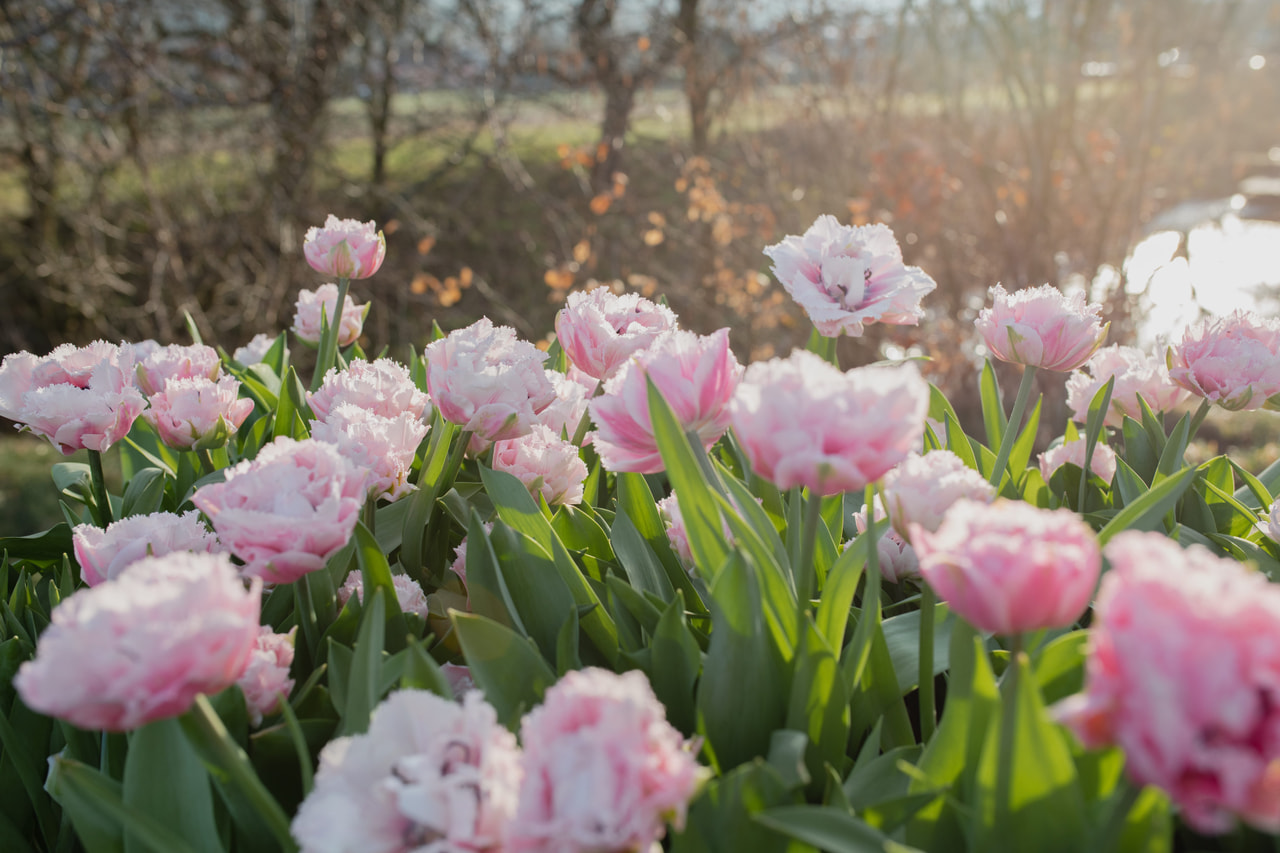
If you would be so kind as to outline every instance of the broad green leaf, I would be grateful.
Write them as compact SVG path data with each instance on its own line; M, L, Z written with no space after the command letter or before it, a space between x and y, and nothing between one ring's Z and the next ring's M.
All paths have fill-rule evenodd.
M1160 524L1163 517L1175 507L1178 500L1197 477L1196 468L1187 467L1159 482L1141 497L1125 506L1098 534L1099 544L1104 545L1116 534L1126 529L1143 530L1154 530Z
M811 848L789 840L787 836L751 820L751 816L771 807L795 804L800 795L786 784L775 768L759 758L709 781L703 791L690 805L686 829L673 839L671 853L811 853Z
M980 377L980 399L987 442L988 447L999 447L1007 425L1007 418L1004 409L999 386L991 360L987 358L984 362Z
M702 669L702 656L701 651L687 624L682 595L678 595L663 612L654 631L650 647L652 652L652 669L650 680L656 695L666 708L669 721L686 736L691 736L697 731L695 685Z
M1186 413L1179 421L1170 434L1159 459L1157 466L1157 481L1161 476L1170 477L1184 465L1185 453L1190 434L1190 413Z
M478 514L473 511L467 533L466 565L467 589L471 612L491 619L528 637L528 633L520 617L519 612L506 585L505 574L500 568L497 554Z
M1034 676L1046 704L1051 704L1081 691L1083 687L1085 655L1089 632L1080 630L1068 633L1054 639L1037 654L1034 663Z
M833 649L842 649L853 600L866 562L868 545L873 535L880 535L887 520L875 525L871 529L860 534L845 548L828 573L817 611L816 623L819 631Z
M559 576L552 558L536 541L499 522L490 536L502 576L503 584L517 612L525 633L533 640L548 661L555 661L559 633L565 614L576 609L574 597Z
M361 626L352 657L341 714L340 735L362 734L368 729L370 714L380 699L381 670L386 624L386 594L380 586L365 593Z
M1124 441L1124 451L1122 455L1124 460L1142 480L1149 481L1154 476L1159 458L1150 437L1140 422L1127 416L1123 418L1121 430Z
M148 723L131 733L121 792L123 805L146 817L185 842L184 846L203 853L222 853L214 813L214 799L208 773L184 734L177 719L171 718ZM147 831L134 824L125 824L125 851L161 853L149 839Z
M851 694L851 711L850 730L855 739L872 728L878 720L884 719L883 739L891 745L904 745L914 742L914 733L902 698L905 692L898 684L881 625L876 621L869 635L866 662L860 679L854 679L855 661L854 642L847 647L841 661L841 674Z
M122 500L121 511L123 518L135 515L146 515L156 512L161 508L165 495L165 473L159 468L150 467L142 469L135 473L126 486Z
M93 853L135 849L152 853L198 853L211 849L208 845L216 842L216 830L210 821L210 835L193 846L180 832L173 829L170 822L177 817L171 813L160 818L125 801L120 783L79 762L55 756L51 760L51 767L47 787L51 794L71 817L73 824L84 840L93 842ZM129 842L117 845L117 839L123 842L127 834Z
M802 627L802 635L796 649L786 723L786 728L803 732L808 736L810 747L805 758L810 776L821 784L823 778L822 769L826 764L843 770L850 727L849 693L835 653L818 632L811 619L806 618Z
M400 560L408 573L417 578L426 564L423 538L438 497L444 492L451 445L458 431L456 426L444 420L438 409L434 414L426 449L416 482L417 490L407 497L408 507L405 511Z
M1027 469L1038 433L1039 423L1043 401L1043 395L1038 395L1034 405L1025 420L1021 433L1015 441L1009 457L1009 467L1011 471L1017 472L1017 476L1021 478Z
M923 853L913 848L893 841L862 820L840 809L825 806L798 805L772 809L756 814L753 819L764 826L818 847L828 853Z
M920 664L920 633L921 611L914 610L885 620L881 626L898 685L904 695L918 687ZM933 667L935 676L946 671L949 666L949 654L951 634L955 621L955 616L949 612L945 604L938 604L935 609Z
M669 601L675 593L662 563L623 508L620 505L611 530L612 549L632 586L639 590L650 592Z
M400 680L400 688L428 690L443 698L454 699L452 687L440 667L425 649L421 640L411 639L403 653L406 657L405 665Z
M707 613L707 608L670 546L667 534L645 476L635 473L621 473L616 476L617 490L617 514L626 514L660 561L672 586L682 591L691 610L698 613Z
M404 648L408 628L404 615L400 609L395 586L387 559L375 537L362 522L357 522L354 535L355 550L363 581L363 595L367 596L375 589L380 589L384 592L383 601L386 612L386 623L385 634L387 651L394 653Z
M532 642L494 621L480 616L453 611L451 615L455 631L473 679L497 713L500 722L509 729L516 730L523 715L539 703L546 689L557 681L557 676Z
M28 560L40 562L58 560L64 555L73 553L73 542L71 528L67 523L58 523L47 530L37 534L17 537L0 537L0 554L7 554L9 559L17 561Z

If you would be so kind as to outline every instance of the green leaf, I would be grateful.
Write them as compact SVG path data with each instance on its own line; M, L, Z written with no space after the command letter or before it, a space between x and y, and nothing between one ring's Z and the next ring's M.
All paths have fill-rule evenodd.
M408 628L404 615L400 609L396 590L387 559L375 537L362 522L357 522L353 538L358 563L362 576L364 595L368 597L373 589L380 589L384 592L383 601L386 612L385 634L387 651L394 653L404 648Z
M773 806L795 803L799 796L780 776L777 770L761 758L750 763L736 767L721 777L712 779L690 807L685 831L674 838L671 853L803 853L807 849L788 841L787 836L751 820L752 815Z
M1157 467L1157 481L1162 477L1169 477L1183 466L1186 448L1190 435L1190 413L1185 413L1170 434L1162 452Z
M1009 467L1011 471L1019 472L1019 477L1027 469L1037 436L1043 401L1043 395L1039 395L1030 413L1026 418L1021 433L1016 439L1010 454Z
M1007 425L1007 418L1005 414L999 386L991 360L987 358L984 362L980 377L980 399L988 447L999 447Z
M654 594L665 600L670 600L675 592L663 565L624 509L619 505L611 530L612 548L630 583L636 589Z
M1122 421L1121 431L1124 439L1124 449L1123 458L1141 479L1149 482L1155 473L1159 458L1155 450L1151 439L1141 423L1125 415Z
M124 835L126 829L137 848L154 853L198 853L202 848L194 848L167 824L124 802L120 783L81 763L55 755L50 760L50 772L46 787L70 817L80 839L91 853L114 853L125 850Z
M915 610L885 620L881 627L899 688L905 694L916 688L919 681L920 631L921 611ZM949 654L951 634L956 620L943 603L935 607L934 651L933 656L935 677L949 668Z
M1235 497L1242 503L1256 509L1267 510L1274 501L1272 494L1260 479L1251 474L1233 461L1228 459L1233 469L1242 479L1245 485L1235 492Z
M161 508L165 493L165 472L158 468L150 467L139 470L130 480L124 491L121 512L123 518L135 515L146 515L156 512Z
M873 535L880 535L887 521L882 521L880 525L875 525L857 536L845 549L828 573L818 606L816 622L818 630L832 648L842 648L853 601L867 558L867 549Z
M516 730L523 714L539 703L545 690L557 680L556 675L531 641L492 620L479 616L452 611L451 616L457 636L472 677L496 712L500 721L509 729Z
M368 728L370 715L380 698L379 690L386 623L386 594L380 586L365 592L361 625L351 662L341 713L339 735L363 734Z
M502 575L503 584L517 613L525 634L535 641L547 661L556 660L559 632L566 613L577 609L574 597L562 580L550 555L534 540L498 522L490 536Z
M171 718L148 723L132 733L125 765L121 793L124 806L141 814L185 842L181 847L205 853L222 853L214 814L214 802L209 775L185 736L177 720ZM132 822L125 825L125 851L149 851L159 853L177 848L156 847L146 828Z
M627 472L616 475L616 508L618 515L625 513L661 563L672 587L682 591L690 611L704 615L708 610L697 590L670 546L667 534L648 484L643 475Z
M407 497L408 505L404 518L400 561L410 575L417 577L425 565L423 542L425 531L438 497L443 491L452 440L458 431L455 425L444 420L438 409L434 415L428 438L428 443L416 482L417 490Z
M803 732L808 736L810 747L806 755L806 763L811 777L822 785L824 764L840 768L844 765L850 727L850 696L835 653L818 632L811 619L806 618L802 628L802 639L796 650L786 723L786 728Z
M695 686L701 671L701 651L685 619L683 596L678 593L663 612L654 631L650 647L652 654L652 669L650 681L656 695L666 708L669 722L687 736L691 736L697 731Z
M71 527L65 523L59 523L43 532L21 537L0 537L0 554L7 553L9 559L16 561L28 560L40 562L60 560L64 555L73 553L73 541Z
M893 841L862 820L841 809L824 806L798 805L771 809L755 815L754 819L764 826L820 848L828 853L922 853L916 849Z
M1158 483L1141 497L1125 506L1098 534L1099 544L1104 545L1116 534L1126 529L1143 530L1155 530L1164 516L1176 506L1178 500L1198 475L1196 469L1188 467Z
M1089 632L1080 630L1068 633L1054 639L1037 654L1034 664L1034 675L1045 702L1051 704L1081 691L1083 687L1085 656Z

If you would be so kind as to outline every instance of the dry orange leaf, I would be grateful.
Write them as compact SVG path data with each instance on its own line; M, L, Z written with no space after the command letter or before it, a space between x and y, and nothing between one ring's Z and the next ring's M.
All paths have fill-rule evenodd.
M419 272L412 279L410 287L412 293L416 295L422 295L427 291L434 277L427 273ZM436 284L438 287L438 280Z
M643 236L643 240L646 245L651 247L661 244L665 238L662 230L656 228L647 230Z
M590 210L597 215L602 215L608 210L612 202L612 196L607 193L601 193L593 198L590 203Z
M383 235L392 235L400 228L401 224L398 219L390 219L382 227Z
M463 267L459 273L459 283L461 288L467 288L471 285L474 273L470 267Z
M603 141L597 144L595 157L598 162L603 162L608 158L610 150L610 144Z
M429 235L422 238L417 245L417 250L420 255L427 255L432 249L436 242L436 237Z
M637 41L637 49L641 52L646 52L651 47L651 41L647 36L641 35Z
M551 289L559 291L567 290L573 286L574 277L572 273L564 269L553 269L546 272L544 276L544 281Z
M666 221L665 217L662 213L655 211L651 211L647 217L650 224L657 228L665 227Z
M588 240L580 240L574 247L572 252L574 260L579 264L585 263L591 257L591 247Z

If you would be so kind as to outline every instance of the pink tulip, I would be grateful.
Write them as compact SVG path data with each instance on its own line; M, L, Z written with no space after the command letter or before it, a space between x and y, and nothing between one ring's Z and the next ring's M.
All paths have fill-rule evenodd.
M521 740L525 749L525 781L520 791L518 810L510 827L510 850L514 853L595 853L601 851L645 851L665 834L666 822L682 830L688 804L709 774L699 766L681 735L666 720L665 710L655 697L643 673L633 670L621 675L595 668L570 672L546 692L543 704L529 712L521 723Z
M531 344L517 339L515 331L507 326L494 327L486 317L427 346L424 353L428 366L427 382L431 397L445 419L473 432L483 443L513 438L529 433L538 416L557 396L542 366L547 356Z
M1089 372L1077 371L1072 373L1066 381L1067 401L1077 422L1084 423L1088 420L1088 409L1095 395L1110 378L1115 378L1110 405L1103 423L1119 429L1125 416L1142 421L1140 396L1155 414L1172 409L1189 399L1189 393L1173 383L1163 361L1137 348L1113 345L1098 350L1083 366Z
M473 690L459 704L419 689L394 692L373 711L366 734L334 739L323 748L313 790L303 801L291 826L302 853L496 853L508 850L507 837L522 778L521 755L513 735L498 724L495 711Z
M1235 815L1267 833L1280 832L1280 590L1258 572L1195 545L1184 549L1160 533L1122 532L1104 549L1111 568L1102 582L1091 627L1084 691L1056 706L1053 712L1089 747L1119 746L1125 753L1125 772L1138 785L1155 785L1167 792L1188 824L1204 834L1229 831Z
M402 613L413 613L426 620L428 613L428 603L422 587L415 581L405 575L395 574L392 578L398 606ZM363 573L358 570L353 570L348 575L344 583L337 591L337 596L340 606L345 606L353 594L358 601L363 601Z
M664 524L669 542L674 552L687 572L691 573L695 566L695 562L685 526L676 495L674 493L656 503L661 518Z
M911 524L917 524L930 532L936 531L950 506L960 499L970 499L989 503L995 498L995 490L981 474L969 467L954 453L948 450L935 450L923 455L913 453L885 475L883 484L884 496L893 528L900 536L907 537Z
M7 355L0 366L0 416L19 422L20 427L45 438L66 455L82 449L104 452L127 434L147 402L134 385L133 350L100 341L83 348L63 344L43 358L24 352Z
M588 406L597 428L592 441L604 467L609 471L655 473L664 470L650 418L646 377L651 379L671 408L682 430L696 432L706 448L714 444L728 428L730 419L728 407L743 371L729 346L727 327L705 337L682 331L669 333L620 369Z
M415 385L407 368L392 359L381 358L371 362L355 359L343 370L331 369L327 372L320 389L308 395L309 406L318 419L325 420L332 409L341 404L351 404L386 418L395 418L405 411L424 422L429 422L433 413L428 395Z
M244 673L237 682L244 695L251 726L260 726L264 716L273 713L278 709L281 695L288 697L294 686L294 680L288 676L295 654L294 641L297 627L284 634L275 633L269 626L260 626L249 661Z
M1269 537L1274 541L1280 542L1280 498L1272 503L1262 524L1258 526L1260 532Z
M105 529L86 524L77 525L73 530L73 548L85 585L94 586L118 577L131 565L149 556L159 557L174 552L216 553L223 550L217 539L204 525L196 511L190 511L181 515L165 512L131 516L114 522Z
M1043 452L1039 458L1039 468L1042 476L1046 483L1050 480L1054 472L1067 463L1073 464L1082 470L1085 466L1086 439L1082 438L1066 442ZM1116 470L1116 453L1105 444L1100 442L1095 445L1090 463L1090 471L1106 483L1112 483Z
M608 379L633 356L646 349L661 335L676 328L678 320L670 309L633 293L615 295L608 287L598 287L590 291L569 293L565 307L557 314L555 325L557 340L571 363L589 377L599 380Z
M919 557L921 575L953 611L982 631L1011 635L1041 629L1066 627L1074 623L1089 605L1101 568L1101 552L1091 528L1070 510L1042 510L1022 502L999 500L991 504L962 499L951 507L937 531L932 533L915 524L909 535Z
M348 542L358 519L367 488L366 475L346 460L334 445L312 439L297 441L282 436L262 449L255 460L246 460L226 470L225 481L201 486L190 499L210 520L221 542L246 563L241 572L247 577L260 577L270 583L288 583L320 568Z
M77 592L53 610L51 625L41 634L34 659L23 664L13 682L25 705L88 730L128 731L151 721L181 715L200 693L212 695L236 682L245 670L259 632L261 582L256 580L246 588L226 555L174 553L137 562L112 582Z
M744 452L756 473L784 490L801 485L822 496L860 489L880 478L920 445L929 396L928 387L914 366L858 368L844 373L811 352L795 350L789 358L751 364L732 404L733 429Z
M419 446L429 429L413 412L402 412L394 418L381 416L351 403L342 403L327 412L325 420L312 422L311 438L335 445L351 464L367 472L369 499L374 500L385 497L388 501L395 501L415 490L416 486L409 481L409 474Z
M144 419L151 424L167 446L181 450L222 448L254 409L254 400L238 397L240 383L231 376L223 376L216 383L204 377L171 379L166 381L162 391L152 394L149 408L143 412Z
M981 311L975 325L987 348L999 360L1056 371L1071 371L1081 366L1102 344L1110 324L1100 324L1101 305L1085 303L1084 294L1076 293L1068 297L1051 285L1046 284L1039 287L1022 289L1009 294L999 284L990 289L994 304Z
M331 213L327 218L323 228L311 227L305 235L303 249L307 262L315 271L338 278L363 279L373 276L383 263L386 248L385 239L381 231L377 231L373 221L362 223L355 220L340 220Z
M492 461L493 468L516 476L535 497L540 494L550 506L581 504L583 499L584 484L589 472L579 455L578 447L541 424L535 424L529 434L518 438L495 443Z
M566 375L557 371L547 370L546 375L555 390L555 399L538 416L539 422L549 428L557 435L563 434L572 439L581 420L588 410L588 402L595 390L596 381L571 368L570 374Z
M453 562L450 566L450 570L465 584L467 579L466 570L467 540L470 537L465 535L455 550L455 558ZM493 522L487 522L482 525L487 534L491 534L494 526Z
M276 340L276 336L271 336L261 333L254 336L246 345L239 347L233 352L232 359L245 367L261 363ZM286 358L290 355L287 345L283 351Z
M885 581L896 584L920 578L919 561L915 551L904 536L896 531L893 527L889 527L877 542L877 553L879 570ZM856 533L862 534L867 528L866 509L865 505L853 515ZM886 512L880 499L877 495L874 504L874 520L880 521L886 518ZM844 547L853 544L851 539Z
M1210 319L1187 328L1180 342L1167 350L1167 364L1171 380L1196 395L1231 411L1277 407L1268 399L1280 394L1280 321L1238 310L1230 316Z
M167 380L201 378L214 381L220 377L221 363L219 355L211 346L198 345L170 345L156 348L137 362L137 386L149 397L163 390Z
M856 338L862 335L866 324L916 325L923 314L921 299L936 288L934 280L918 268L904 265L901 251L890 229L884 225L842 226L834 216L821 215L803 236L792 235L763 251L773 263L774 276L806 312L822 336L835 337L843 333Z
M292 327L293 333L302 341L317 345L321 338L322 322L332 323L339 290L336 284L325 283L313 291L303 290L298 293ZM364 318L369 308L368 304L356 304L349 293L345 298L342 312L338 322L338 346L345 347L355 342L362 332Z

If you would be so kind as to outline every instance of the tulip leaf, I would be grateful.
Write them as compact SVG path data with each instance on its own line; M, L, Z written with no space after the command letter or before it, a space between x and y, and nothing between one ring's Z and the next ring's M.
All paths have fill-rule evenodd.
M988 447L998 447L1001 443L1007 424L1007 417L1004 411L999 384L990 358L984 360L980 378L980 399Z
M41 533L17 537L0 537L0 554L7 553L9 559L17 561L26 560L41 562L60 560L64 554L73 554L73 543L71 527L63 521Z
M798 849L788 840L788 836L750 819L754 815L770 807L794 804L800 795L783 780L776 768L760 758L750 763L736 767L722 776L711 780L701 795L691 803L686 830L673 840L671 853L792 853Z
M672 549L663 523L647 481L644 476L636 473L627 472L617 474L617 511L619 515L625 513L658 559L672 587L681 590L691 611L702 614L708 613L707 607Z
M499 568L498 557L478 514L473 511L467 534L467 545L465 557L466 581L471 612L488 617L528 637L528 633L520 617L519 612L505 583L504 574Z
M156 512L161 508L165 495L165 474L160 468L148 467L137 471L129 481L124 491L121 508L121 516L146 515Z
M845 548L828 573L819 604L816 621L818 630L833 649L843 649L845 635L853 600L865 566L869 544L873 535L881 535L888 522L883 520L868 531L861 533Z
M916 849L891 840L866 822L842 809L828 806L798 805L775 808L752 816L759 824L817 847L829 853L923 853Z
M921 610L915 610L887 619L881 624L885 642L900 690L904 695L918 687L920 668L919 658ZM945 604L938 604L935 609L934 651L933 658L935 676L946 671L949 665L950 640L956 617L949 612Z
M521 717L540 702L546 689L556 682L556 675L532 642L494 621L480 616L451 611L451 616L457 636L472 677L496 712L503 725L512 730L518 728Z
M379 692L386 623L386 593L380 586L365 592L361 625L352 657L341 708L340 735L363 734L368 728L370 715L380 698Z
M132 733L124 769L121 793L124 806L141 814L185 842L180 848L164 847L157 849L148 828L133 820L125 824L125 853L148 851L152 853L178 849L190 849L199 853L222 853L214 814L214 801L209 774L185 736L177 719L171 718L147 723Z
M127 829L137 849L153 853L200 853L166 823L123 801L121 783L82 763L55 755L50 760L50 772L46 787L70 818L80 840L90 853L118 853L125 850L124 834Z
M398 602L397 592L386 556L374 536L362 522L357 522L354 534L355 551L362 576L363 595L368 596L375 589L381 589L384 594L383 602L386 612L386 647L388 652L395 653L404 648L408 627Z
M791 685L786 723L786 728L803 732L807 735L809 744L805 759L811 778L820 782L823 777L822 768L826 765L841 767L844 763L850 728L849 694L835 654L814 626L813 621L806 617L801 627L802 635L794 655L794 672Z
M498 523L490 535L504 587L524 629L524 633L537 644L544 657L549 661L556 660L559 632L566 613L576 609L576 602L560 576L550 555L534 540L504 524Z
M1128 504L1106 524L1098 534L1099 544L1104 545L1116 534L1126 529L1143 530L1154 530L1160 523L1162 518L1176 506L1177 501L1197 477L1197 469L1188 466L1176 474L1160 481L1138 499Z
M661 561L641 534L626 511L620 506L611 529L612 548L631 585L639 590L650 592L666 600L670 600L674 594L674 590Z
M652 666L650 681L656 695L666 708L669 722L687 736L692 736L696 730L695 685L701 671L701 651L685 619L683 597L678 592L658 621L650 646L652 653Z

